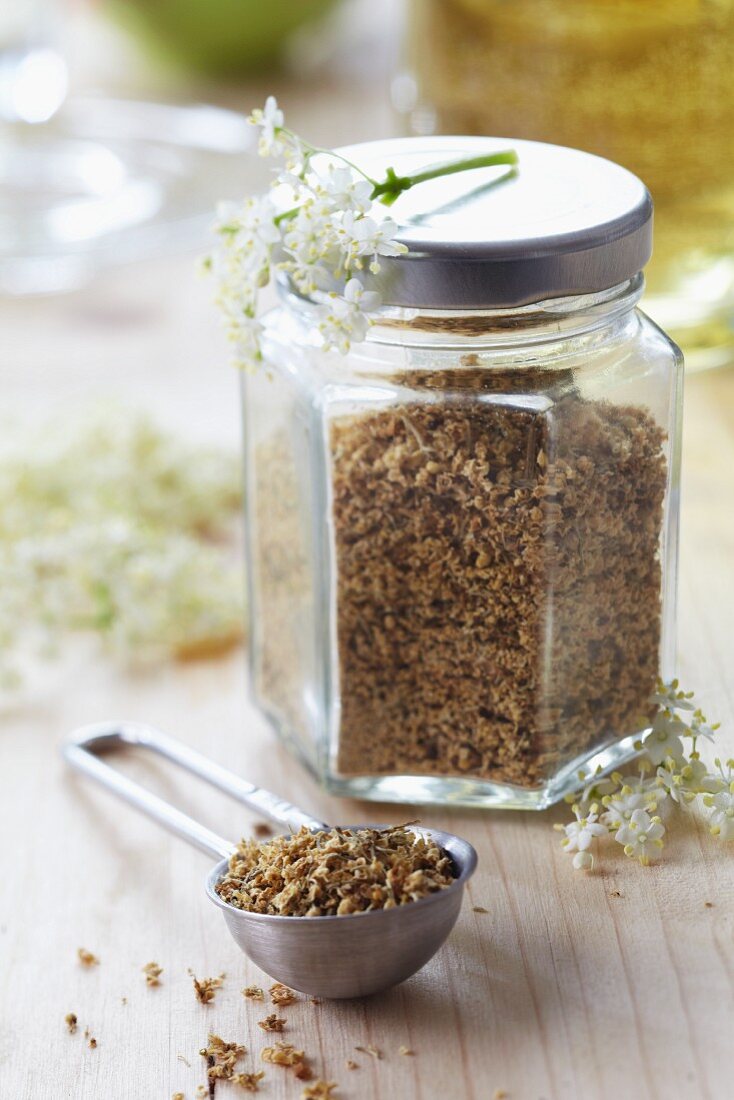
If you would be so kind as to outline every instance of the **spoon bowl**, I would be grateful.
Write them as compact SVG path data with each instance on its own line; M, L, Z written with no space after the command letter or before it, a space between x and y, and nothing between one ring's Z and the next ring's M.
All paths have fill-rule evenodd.
M410 826L412 833L431 839L450 856L456 878L451 885L405 905L341 916L297 917L244 912L221 899L215 889L228 869L226 859L215 866L206 879L208 897L221 909L230 933L240 948L260 968L289 987L314 996L337 999L363 996L381 991L407 979L426 964L444 943L459 915L465 885L476 867L476 854L470 844L450 833ZM345 826L351 829L386 827L362 824Z

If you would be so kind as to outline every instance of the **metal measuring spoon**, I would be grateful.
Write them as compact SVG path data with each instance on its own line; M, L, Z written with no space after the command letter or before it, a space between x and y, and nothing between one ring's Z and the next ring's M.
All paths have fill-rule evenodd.
M128 722L108 722L84 727L74 733L62 750L66 761L171 831L218 860L206 879L206 893L222 911L229 930L239 947L266 973L291 988L316 996L343 998L363 996L391 987L409 977L427 963L444 942L459 915L464 887L476 868L477 854L468 842L447 832L410 826L415 833L431 839L451 857L456 877L453 884L414 902L393 908L340 916L296 917L245 912L223 901L214 889L226 872L235 846L100 760L100 755L123 746L134 746L155 752L293 832L304 825L312 831L328 830L328 826L270 792L249 783L172 738L145 725ZM349 825L351 829L382 826Z

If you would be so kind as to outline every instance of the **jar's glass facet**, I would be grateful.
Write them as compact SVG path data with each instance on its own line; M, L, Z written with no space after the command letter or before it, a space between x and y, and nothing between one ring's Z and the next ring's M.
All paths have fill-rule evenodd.
M306 308L281 307L268 318L268 371L244 380L253 691L276 725L332 790L383 799L542 808L576 786L578 768L624 759L650 717L648 699L658 674L672 673L676 554L680 356L665 336L634 308L640 280L606 294L479 314L394 310L348 358L319 351Z
M250 673L253 693L291 746L312 765L323 726L324 711L319 690L321 648L317 641L317 608L321 565L314 535L314 518L318 514L317 491L324 481L311 466L320 455L308 399L295 374L265 371L244 380L245 481Z

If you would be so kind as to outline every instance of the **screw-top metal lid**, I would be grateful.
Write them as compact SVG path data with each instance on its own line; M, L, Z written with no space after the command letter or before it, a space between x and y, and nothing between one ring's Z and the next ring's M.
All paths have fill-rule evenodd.
M400 175L411 175L443 162L514 148L520 158L516 176L502 180L506 167L476 169L425 182L402 194L390 211L400 227L397 237L409 247L407 255L382 259L379 275L369 278L370 287L379 291L385 304L443 309L514 307L549 298L602 291L635 276L650 258L652 247L652 200L644 184L634 174L612 162L579 150L536 142L494 138L440 137L384 140L345 147L338 151L376 179L382 179L390 166ZM376 202L375 217L387 210Z

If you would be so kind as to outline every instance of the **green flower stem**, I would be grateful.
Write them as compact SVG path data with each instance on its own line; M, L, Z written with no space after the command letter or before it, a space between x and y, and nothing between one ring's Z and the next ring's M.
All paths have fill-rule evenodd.
M334 151L313 146L299 138L287 128L283 127L279 131L299 141L306 158L303 168L304 173L308 162L314 155L323 154L337 158L355 171L374 187L371 196L373 201L379 199L384 205L392 205L402 193L423 182L449 175L481 168L502 165L507 165L514 169L520 160L514 149L457 160L438 165L411 176L398 176L392 167L388 167L384 181L376 181L350 160ZM294 217L298 208L281 213L275 220L276 224Z
M392 168L388 168L385 180L375 185L371 196L373 200L377 199L388 205L394 203L400 194L423 182L449 175L471 170L499 165L508 165L515 167L518 163L517 153L511 149L501 152L462 159L433 167L412 176L398 176Z
M296 216L300 208L301 207L294 207L277 215L273 220L274 224L278 226L284 221L291 220Z

